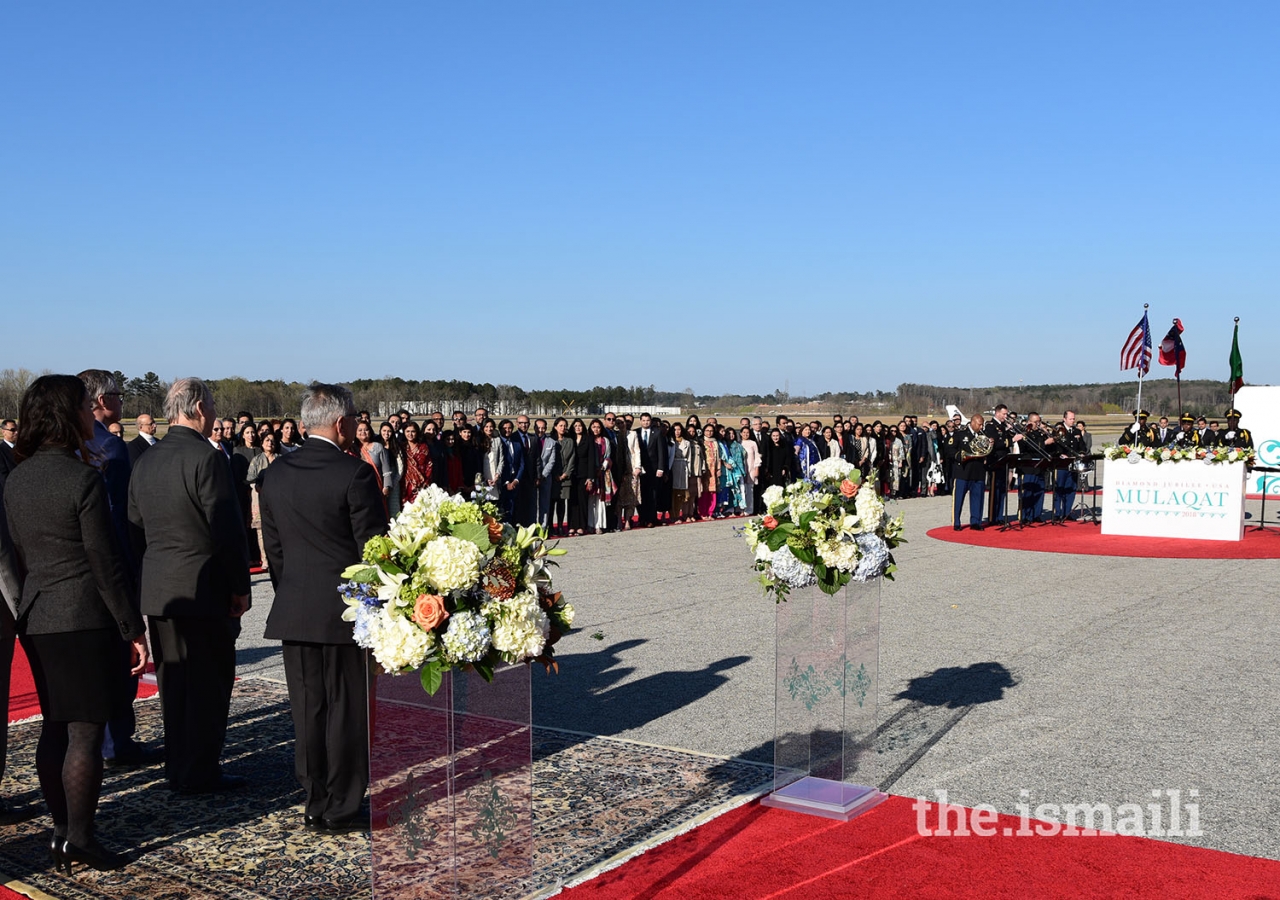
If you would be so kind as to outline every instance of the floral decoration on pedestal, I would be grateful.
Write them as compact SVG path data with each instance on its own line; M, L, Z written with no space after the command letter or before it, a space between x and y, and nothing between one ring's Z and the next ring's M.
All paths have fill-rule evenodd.
M774 485L764 491L765 516L750 520L743 530L765 593L782 603L790 589L818 585L825 593L833 594L850 581L866 582L882 577L892 579L895 568L892 550L903 542L903 517L888 518L873 479L863 484L858 469L840 458L829 458L817 463L806 478L785 487Z
M469 666L489 681L500 664L538 661L554 669L554 643L573 626L574 609L552 586L549 568L564 551L549 545L546 530L540 526L516 527L501 521L495 504L469 501L433 485L421 492L392 522L387 535L371 538L364 547L361 563L345 569L339 590L347 606L342 619L352 623L356 644L371 651L378 664L389 673L419 671L423 688L432 695L439 689L446 671Z
M1107 460L1126 460L1134 463L1144 460L1157 464L1172 462L1202 462L1206 464L1221 464L1241 462L1251 465L1256 461L1256 453L1253 449L1222 446L1209 448L1168 446L1160 447L1142 447L1131 445L1109 445L1103 448L1103 454Z

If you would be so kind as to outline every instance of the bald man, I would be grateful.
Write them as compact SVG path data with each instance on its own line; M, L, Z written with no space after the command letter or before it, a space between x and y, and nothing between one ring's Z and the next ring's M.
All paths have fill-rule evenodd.
M136 421L138 436L128 443L128 454L130 459L131 467L144 452L156 443L156 435L157 428L154 419L151 415L143 413L138 415Z

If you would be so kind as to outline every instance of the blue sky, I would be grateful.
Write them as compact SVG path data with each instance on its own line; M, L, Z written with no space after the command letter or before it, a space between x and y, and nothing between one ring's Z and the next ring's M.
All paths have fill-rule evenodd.
M1240 316L1246 381L1280 382L1268 341L1276 333L1280 251L1280 118L1278 111L1280 5L1177 3L379 3L164 4L8 3L0 8L0 270L5 366L75 371L91 364L133 373L334 380L390 374L548 387L635 383L700 393L890 389L903 381L965 385L1119 380L1118 349L1148 302L1157 343L1175 315L1185 322L1189 378L1225 378L1233 317Z

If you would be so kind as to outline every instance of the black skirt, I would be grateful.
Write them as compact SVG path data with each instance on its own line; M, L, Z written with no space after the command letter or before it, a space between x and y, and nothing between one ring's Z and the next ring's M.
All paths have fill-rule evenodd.
M128 645L114 629L89 630L24 636L23 646L29 657L42 715L50 721L105 723L124 714L131 702Z

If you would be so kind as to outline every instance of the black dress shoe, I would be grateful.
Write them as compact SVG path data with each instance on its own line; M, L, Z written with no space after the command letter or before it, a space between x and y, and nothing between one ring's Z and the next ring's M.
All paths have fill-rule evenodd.
M358 814L338 820L325 818L321 820L320 831L333 834L366 831L370 830L370 817L366 814Z
M202 784L180 786L176 788L177 792L184 795L197 795L223 793L242 789L249 783L249 779L241 776L221 774L215 781Z
M104 760L105 768L127 768L142 767L162 763L165 758L163 749L157 748L147 749L139 747L126 753L119 753L115 756Z
M314 816L304 813L303 825L303 829L313 831L322 830L323 826L323 820L321 816Z
M962 531L963 527L964 526L958 525L954 525L953 527L955 531Z
M975 525L971 525L970 527L972 531L979 531L979 532L984 530L984 526L981 524L977 524Z
M41 809L36 805L29 805L21 807L16 807L10 804L8 800L0 798L0 826L12 825L27 821L40 815Z

